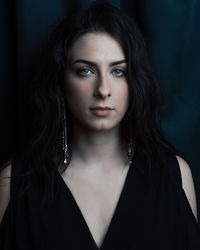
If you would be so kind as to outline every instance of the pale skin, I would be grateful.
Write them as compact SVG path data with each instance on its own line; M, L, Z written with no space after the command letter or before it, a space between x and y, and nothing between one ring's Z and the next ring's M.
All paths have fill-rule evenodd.
M128 107L128 86L125 75L126 67L125 55L119 43L107 33L88 33L77 40L70 51L68 61L69 66L66 72L66 97L68 106L73 116L72 125L72 158L68 168L62 175L64 180L70 189L86 221L92 235L98 247L100 247L102 243L112 217L129 169L127 156L125 151L122 147L119 138L119 133L120 123ZM197 213L195 191L191 171L187 163L181 158L177 156L181 172L183 187L188 200L194 214L197 220ZM0 221L3 216L9 201L9 179L0 179ZM108 106L113 109L108 116L100 117L95 115L90 108L97 106L103 107ZM10 176L11 164L8 164L1 173L1 177Z

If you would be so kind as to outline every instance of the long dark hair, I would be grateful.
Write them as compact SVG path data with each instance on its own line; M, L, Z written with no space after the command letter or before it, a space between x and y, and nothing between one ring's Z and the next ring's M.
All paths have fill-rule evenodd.
M131 135L133 137L135 146L138 152L142 154L147 163L147 171L150 172L153 166L161 166L163 160L165 155L174 155L178 153L174 146L169 143L164 134L161 128L161 122L159 109L161 105L161 94L159 86L155 79L148 62L145 42L136 24L131 18L124 14L117 8L107 3L94 2L85 10L74 11L65 17L55 28L51 35L43 54L39 69L38 74L34 80L30 93L31 120L30 124L31 130L30 139L23 156L26 165L40 177L41 182L48 188L48 182L51 178L51 171L57 169L63 161L62 139L63 123L63 113L65 110L62 102L64 98L63 96L64 82L63 78L66 71L68 50L73 46L75 41L83 35L89 32L107 32L119 41L124 51L127 61L127 79L129 88L130 100L129 106L126 114L121 123L121 135L128 146ZM67 111L66 101L65 101L65 107Z

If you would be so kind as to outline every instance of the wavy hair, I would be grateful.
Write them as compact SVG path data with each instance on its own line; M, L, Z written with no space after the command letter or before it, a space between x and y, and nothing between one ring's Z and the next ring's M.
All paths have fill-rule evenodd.
M24 151L24 158L26 163L37 175L46 188L48 188L48 183L51 179L51 171L57 169L63 160L62 142L61 142L63 127L63 112L67 112L68 124L70 120L70 113L67 108L66 101L63 106L64 95L64 75L66 71L68 52L78 38L90 32L106 32L113 36L121 45L126 57L127 63L127 79L130 97L130 101L128 109L121 123L121 136L127 146L132 135L136 149L141 152L147 163L149 174L154 166L161 166L163 158L166 154L173 155L178 154L176 149L166 138L161 127L160 110L162 94L148 62L146 47L143 37L136 24L132 19L117 8L107 3L93 2L87 9L83 10L74 11L69 14L57 24L50 37L42 55L38 73L33 82L30 93L30 105L31 109L30 114L30 126L31 130L29 143ZM70 130L69 133L69 143L70 141ZM67 167L67 164L63 170Z

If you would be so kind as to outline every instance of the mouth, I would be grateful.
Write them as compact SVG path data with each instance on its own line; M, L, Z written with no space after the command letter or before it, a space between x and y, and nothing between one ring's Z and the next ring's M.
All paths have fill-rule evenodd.
M89 109L93 110L113 110L113 108L109 107L94 107Z
M107 117L111 115L111 111L114 109L110 107L92 107L94 108L90 108L90 109L93 114L94 115L98 117Z

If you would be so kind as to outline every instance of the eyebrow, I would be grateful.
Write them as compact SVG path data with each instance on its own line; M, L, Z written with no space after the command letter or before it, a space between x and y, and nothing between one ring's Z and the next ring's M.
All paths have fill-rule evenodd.
M86 60L82 59L77 59L79 60L74 60L76 61L72 62L72 64L79 63L84 63L91 66L95 66L96 67L97 66L96 63ZM123 59L124 60L115 61L109 64L111 65L108 66L113 66L124 63L127 63L127 60Z

